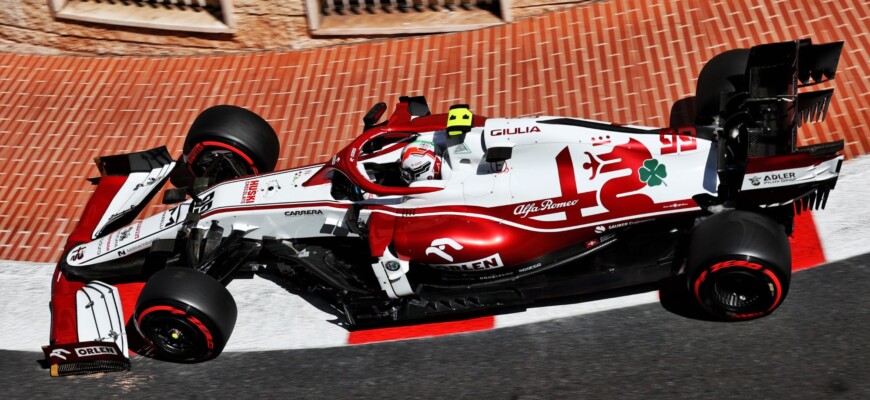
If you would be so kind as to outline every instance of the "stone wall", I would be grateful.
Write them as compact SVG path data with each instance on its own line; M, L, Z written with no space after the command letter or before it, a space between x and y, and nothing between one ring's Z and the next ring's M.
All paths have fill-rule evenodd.
M235 34L209 34L142 29L54 19L47 0L6 0L0 10L0 51L21 53L103 55L172 55L309 48L363 41L371 38L312 38L309 33L304 0L233 0L236 29ZM596 1L592 0L557 1L551 0L513 0L512 12L515 19L556 9Z

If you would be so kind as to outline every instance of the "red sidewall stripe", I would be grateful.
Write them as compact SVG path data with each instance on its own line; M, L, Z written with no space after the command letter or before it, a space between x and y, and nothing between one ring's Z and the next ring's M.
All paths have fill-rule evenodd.
M210 141L206 141L198 144L190 153L196 153L191 156L190 164L194 162L201 152L203 148L208 147L216 147L225 149L230 151L244 159L254 171L254 174L259 174L258 168L250 157L249 157L243 152L237 148L227 144L220 142Z
M716 272L722 269L729 268L743 268L763 272L771 281L775 287L776 296L772 304L766 312L770 312L778 306L782 299L782 286L779 278L770 270L757 263L741 260L731 260L722 262L716 264L701 273L695 281L694 286L694 293L697 300L703 302L700 295L700 287L706 279L708 275ZM746 314L735 316L738 318L747 318L751 316L759 315L764 313L755 313L751 314Z

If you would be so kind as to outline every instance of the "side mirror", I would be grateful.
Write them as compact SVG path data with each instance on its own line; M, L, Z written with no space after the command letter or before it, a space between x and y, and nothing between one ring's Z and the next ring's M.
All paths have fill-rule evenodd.
M502 162L507 160L512 157L512 147L491 147L487 149L485 156L485 162Z
M380 102L375 104L363 118L364 126L364 130L367 130L374 126L377 122L383 115L387 108L387 106L384 102Z

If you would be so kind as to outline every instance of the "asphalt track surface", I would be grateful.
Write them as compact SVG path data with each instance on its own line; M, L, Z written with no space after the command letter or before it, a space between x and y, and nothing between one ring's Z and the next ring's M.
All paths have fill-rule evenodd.
M761 320L728 324L686 318L665 310L661 304L651 304L509 328L437 338L335 348L224 354L212 362L190 365L173 364L134 356L132 372L52 379L36 362L43 356L33 352L0 351L3 398L100 398L111 397L154 398L366 398L485 399L624 398L734 398L870 399L870 311L867 306L870 283L870 254L866 254L795 274L787 302L773 315Z

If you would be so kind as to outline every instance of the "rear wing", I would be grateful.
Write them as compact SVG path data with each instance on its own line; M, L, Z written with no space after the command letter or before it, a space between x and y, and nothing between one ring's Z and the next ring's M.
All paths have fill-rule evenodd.
M750 49L744 77L736 86L736 92L725 94L726 98L721 104L722 115L727 117L723 125L727 129L741 125L745 130L748 157L793 154L797 149L797 130L803 123L824 121L834 90L801 91L800 89L828 81L835 77L843 42L815 45L808 39L754 46Z
M829 191L835 187L843 156L837 154L843 149L843 140L798 148L797 130L804 124L824 120L835 89L808 90L804 88L830 81L835 77L844 42L815 45L807 39L762 45L720 53L707 63L699 76L696 103L698 107L697 129L715 133L717 139L719 187L717 197L701 196L696 199L704 209L719 203L728 207L793 207L795 213L811 208L823 208Z

